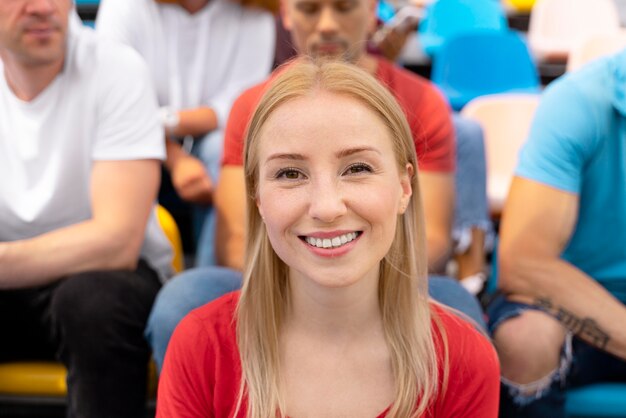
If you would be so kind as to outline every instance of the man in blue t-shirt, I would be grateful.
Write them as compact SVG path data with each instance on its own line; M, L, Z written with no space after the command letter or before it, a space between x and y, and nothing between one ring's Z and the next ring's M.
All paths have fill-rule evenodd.
M528 140L523 149L505 208L502 222L499 260L501 296L490 306L490 327L501 359L503 378L501 417L564 417L564 382L569 387L599 381L626 381L626 248L626 52L592 63L579 72L564 77L547 89L535 117Z

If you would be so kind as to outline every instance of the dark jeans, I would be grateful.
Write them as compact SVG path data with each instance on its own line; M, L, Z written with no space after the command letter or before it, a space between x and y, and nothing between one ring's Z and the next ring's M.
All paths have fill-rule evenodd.
M152 305L160 286L158 275L142 260L135 271L88 272L70 276L53 284L40 288L0 291L0 331L3 337L0 346L0 361L44 359L58 359L68 368L68 418L96 418L101 417L134 418L145 416L147 369L150 356L149 347L142 334Z
M562 363L565 367L553 374L551 384L535 395L514 395L516 389L502 383L500 394L500 418L566 418L565 407L566 390L572 388L600 382L626 382L626 362L591 346L574 336L571 341L571 356L568 355L565 346L562 352ZM520 315L523 311L538 308L531 306L506 300L501 294L490 305L487 310L489 318L489 330L492 334L501 323Z

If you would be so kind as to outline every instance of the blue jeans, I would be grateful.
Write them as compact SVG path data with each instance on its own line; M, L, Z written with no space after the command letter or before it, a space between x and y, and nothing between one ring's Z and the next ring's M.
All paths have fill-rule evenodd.
M161 370L167 346L171 336L176 326L184 316L192 310L241 287L242 279L241 273L227 268L214 267L195 268L182 273L166 283L157 297L148 322L145 335L153 349L153 356L159 370ZM485 330L485 325L482 311L477 300L470 294L455 280L444 277L430 277L429 282L429 292L432 298L457 310L468 316Z
M457 253L464 253L471 243L471 228L478 228L486 231L485 242L488 247L492 239L492 226L489 216L488 203L486 189L486 159L483 132L478 122L464 117L456 113L452 116L456 134L457 150L456 158L457 166L455 181L455 194L456 200L452 233Z
M593 347L575 337L568 336L565 346L561 350L561 366L556 369L542 388L532 395L521 394L515 384L509 383L501 383L500 417L505 418L566 418L565 401L567 389L599 382L606 382L613 381L626 382L626 362ZM538 307L510 301L500 294L489 306L487 310L489 321L489 330L492 335L496 328L505 321L516 317L528 310L538 310Z
M194 206L193 211L193 217L194 233L196 240L196 265L201 266L209 266L215 264L215 224L216 220L215 212L213 207ZM212 181L214 186L218 184L223 144L223 130L218 129L209 133L202 138L195 139L190 153L203 162Z

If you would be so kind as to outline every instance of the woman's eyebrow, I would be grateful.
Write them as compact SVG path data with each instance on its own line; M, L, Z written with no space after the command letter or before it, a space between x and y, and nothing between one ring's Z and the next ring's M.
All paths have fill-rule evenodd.
M373 152L382 155L382 153L377 148L364 146L365 147L358 147L345 149L340 151L336 153L337 158L342 158L350 156L355 154L367 152Z
M274 153L276 154L272 154L266 159L266 163L267 162L278 159L289 160L300 161L307 160L307 157L303 156L303 155L295 153Z

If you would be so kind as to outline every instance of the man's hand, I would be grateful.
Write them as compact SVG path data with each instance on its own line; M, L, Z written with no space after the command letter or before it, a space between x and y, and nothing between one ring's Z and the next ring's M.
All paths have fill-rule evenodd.
M189 155L185 155L179 157L171 170L171 176L172 182L179 196L184 200L192 203L204 205L211 205L213 198L213 184L202 162L198 159Z
M423 9L414 5L409 5L400 9L396 15L388 22L378 29L372 39L373 43L388 60L395 61L400 55L410 35L416 31L424 13Z
M401 54L404 47L409 37L416 29L417 25L414 25L406 28L388 28L390 29L381 28L373 39L374 43L383 55L386 58L391 61L396 61Z

